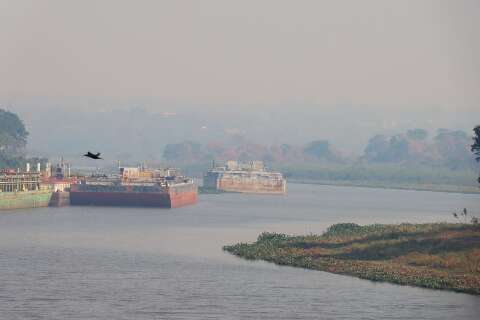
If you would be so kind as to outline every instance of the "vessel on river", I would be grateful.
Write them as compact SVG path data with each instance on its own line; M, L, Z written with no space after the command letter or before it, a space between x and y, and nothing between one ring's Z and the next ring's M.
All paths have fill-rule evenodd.
M71 185L70 196L70 201L71 205L127 206L150 207L159 207L174 208L197 203L197 187L191 178L179 175L176 169L163 169L149 170L142 168L132 168L124 167L120 169L120 174L111 176L101 175L94 175L85 178L79 179L77 183Z
M207 189L222 191L233 192L270 194L286 194L286 181L281 173L268 171L262 161L251 161L247 163L240 163L236 161L227 161L224 166L214 166L203 176L203 187Z
M41 176L40 172L30 172L29 167L26 171L20 172L19 170L9 169L2 169L0 172L0 210L46 207L47 207L50 201L52 195L52 191L49 185L45 185L41 183Z

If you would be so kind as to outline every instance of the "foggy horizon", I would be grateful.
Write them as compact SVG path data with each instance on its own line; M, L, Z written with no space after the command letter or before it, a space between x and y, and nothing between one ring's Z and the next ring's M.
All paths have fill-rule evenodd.
M476 121L475 112L453 113L449 110L432 107L415 110L397 110L383 113L375 106L341 104L324 106L308 104L265 105L261 107L230 105L225 108L214 105L205 105L200 108L195 105L173 104L147 99L104 99L71 98L69 99L48 99L18 100L16 104L0 102L0 107L18 113L23 120L29 132L28 147L30 155L54 156L77 154L79 149L103 150L113 156L120 154L127 149L134 150L139 158L152 154L160 155L165 145L189 140L205 144L214 141L221 141L237 135L241 136L254 143L269 145L291 144L302 146L313 140L328 140L334 147L347 154L358 155L362 154L369 139L377 134L395 135L416 128L427 129L431 139L439 128L464 131L470 136ZM102 130L102 136L96 136L96 130ZM122 147L121 139L128 145ZM85 131L85 127L93 129Z
M0 53L0 97L13 105L18 100L46 97L53 100L68 97L93 97L123 99L147 97L174 104L223 106L233 104L249 110L256 106L297 104L378 106L377 110L390 111L434 106L454 112L471 112L478 110L480 74L480 42L474 32L480 28L480 3L473 1L403 1L392 2L376 1L348 2L304 1L300 4L288 1L245 1L239 2L209 1L196 2L152 1L132 2L128 1L76 2L50 1L0 1L0 38L3 49Z

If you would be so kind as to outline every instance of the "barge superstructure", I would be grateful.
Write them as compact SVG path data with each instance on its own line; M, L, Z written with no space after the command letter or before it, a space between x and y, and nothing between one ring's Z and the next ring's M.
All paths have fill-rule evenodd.
M286 181L281 173L268 171L262 161L251 161L247 163L240 163L236 161L227 161L224 166L214 166L203 176L203 188L221 191L251 193L274 194L286 194Z
M0 172L0 210L44 207L48 207L52 194L51 187L42 183L40 170L31 173L28 166L26 171L22 172L12 169L2 169Z

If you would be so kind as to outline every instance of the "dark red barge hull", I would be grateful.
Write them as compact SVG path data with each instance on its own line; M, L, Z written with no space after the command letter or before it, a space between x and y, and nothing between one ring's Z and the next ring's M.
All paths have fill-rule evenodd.
M173 191L162 193L125 192L104 192L70 191L70 201L71 205L85 205L108 206L142 207L156 207L175 208L196 203L197 201L197 193L196 188L192 191L185 191L177 192Z

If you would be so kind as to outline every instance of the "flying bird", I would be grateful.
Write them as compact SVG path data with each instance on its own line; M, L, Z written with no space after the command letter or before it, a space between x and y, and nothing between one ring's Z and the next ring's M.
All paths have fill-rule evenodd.
M98 153L94 154L89 151L85 154L83 155L86 157L88 157L92 159L98 160L99 159L103 159L101 158L100 158L100 154L102 153Z

